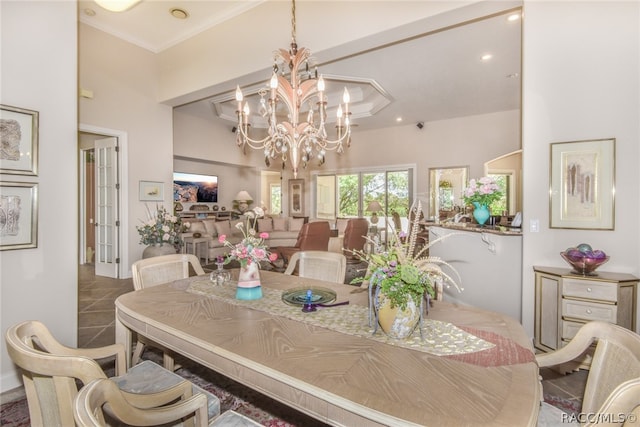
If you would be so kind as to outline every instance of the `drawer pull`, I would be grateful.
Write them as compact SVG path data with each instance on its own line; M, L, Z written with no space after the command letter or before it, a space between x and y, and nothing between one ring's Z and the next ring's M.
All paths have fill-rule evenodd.
M592 314L592 310L590 309L586 309L586 313L588 314Z
M591 287L587 287L587 291L590 292L592 292L592 288Z

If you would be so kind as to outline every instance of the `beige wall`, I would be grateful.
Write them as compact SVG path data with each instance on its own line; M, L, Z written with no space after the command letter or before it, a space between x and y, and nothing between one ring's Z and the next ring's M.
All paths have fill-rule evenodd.
M558 254L565 248L583 242L603 250L612 257L602 270L630 273L640 277L640 223L638 219L639 206L640 122L640 2L540 2L525 2L523 92L523 172L524 197L523 282L523 304L524 326L533 334L533 265L567 266ZM604 138L616 138L615 231L601 231L549 229L549 178L549 143ZM529 233L530 220L540 220L540 233Z
M38 182L38 235L37 248L5 251L0 252L0 319L2 338L9 326L30 319L38 319L47 324L57 338L66 345L75 346L77 342L77 249L78 235L77 160L77 57L76 2L61 1L39 2L1 1L0 5L1 51L1 104L39 111L39 167L37 176L1 175L1 181ZM21 381L6 351L5 340L0 339L0 384L3 391L19 386Z
M122 277L130 277L130 264L140 258L144 247L139 244L139 236L135 227L147 217L145 202L139 201L138 184L140 180L164 182L164 205L172 210L172 186L173 158L172 117L171 107L158 103L158 77L156 56L150 52L83 24L79 24L79 87L93 92L93 99L80 98L79 109L79 123L83 126L88 126L124 134L120 141L126 144L121 153L124 178L122 208L122 231L123 243L121 247ZM151 210L155 209L156 202L146 202Z

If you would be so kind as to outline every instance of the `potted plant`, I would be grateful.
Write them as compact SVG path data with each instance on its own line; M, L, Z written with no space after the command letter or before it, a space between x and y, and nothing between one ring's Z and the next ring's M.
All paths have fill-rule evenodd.
M434 280L442 280L449 286L453 285L458 291L462 291L455 280L442 270L440 266L446 266L461 280L456 271L446 262L438 258L427 256L429 246L454 234L443 236L416 250L420 214L416 215L409 236L395 229L388 250L378 253L365 253L361 251L355 251L356 255L369 264L367 276L356 280L368 282L370 289L370 308L375 310L376 319L385 333L394 338L407 338L419 323L423 299L429 301L435 297ZM421 205L418 201L418 212L421 212Z
M244 213L246 219L245 223L239 222L235 226L242 231L243 237L239 243L234 244L228 240L226 235L219 235L219 241L231 249L226 258L225 263L236 260L240 263L240 269L236 297L237 299L248 300L258 299L262 297L261 285L259 271L261 261L275 261L277 254L269 252L264 240L269 238L269 234L265 232L257 233L255 229L256 219L264 215L264 211L261 208L257 207Z
M140 243L148 246L143 252L143 258L173 253L176 253L180 243L180 235L186 227L182 223L181 218L174 215L169 212L162 206L156 206L155 212L151 212L147 207L148 218L142 225L135 227L140 235Z
M482 226L490 217L489 206L495 201L499 200L502 196L502 192L499 187L494 178L488 177L483 177L477 180L471 179L468 187L465 188L463 192L463 198L466 205L474 205L473 217Z

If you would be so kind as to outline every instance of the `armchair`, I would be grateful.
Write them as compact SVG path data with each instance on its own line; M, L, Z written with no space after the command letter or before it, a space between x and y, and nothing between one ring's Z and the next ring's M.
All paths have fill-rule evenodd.
M272 252L277 252L282 259L283 259L286 264L295 252L302 251L316 250L323 251L328 251L329 240L331 232L329 222L327 221L319 221L315 222L310 222L303 225L298 235L296 243L293 247L282 247L272 248Z
M364 218L352 218L347 221L347 223L344 234L343 246L342 251L346 258L348 263L358 262L361 260L356 256L354 255L353 251L356 250L362 251L367 241L366 238L369 228L369 222Z

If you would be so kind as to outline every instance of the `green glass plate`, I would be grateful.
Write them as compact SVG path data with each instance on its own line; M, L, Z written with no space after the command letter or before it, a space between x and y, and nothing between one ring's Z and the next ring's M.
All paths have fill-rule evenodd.
M287 290L282 293L282 300L287 304L299 306L303 305L307 303L307 291L311 290L312 291L310 304L327 304L336 300L336 292L328 288L316 287L300 287Z

